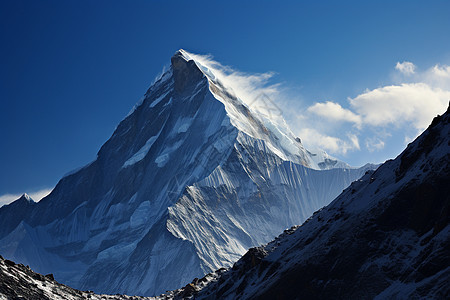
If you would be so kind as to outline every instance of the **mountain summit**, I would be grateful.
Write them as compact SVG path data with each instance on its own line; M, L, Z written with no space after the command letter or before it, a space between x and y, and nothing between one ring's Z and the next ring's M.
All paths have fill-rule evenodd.
M93 162L63 177L51 193L24 213L14 209L0 208L0 254L9 259L29 265L41 274L53 273L57 280L76 288L104 293L121 293L151 295L174 289L217 268L229 266L250 248L269 241L285 228L301 223L316 210L327 204L353 181L363 175L370 166L358 169L353 169L323 153L318 154L309 152L282 122L276 122L248 105L225 84L218 74L196 55L180 50L172 57L170 69L163 73L148 90L143 99L117 127L110 139L102 146ZM9 214L16 220L13 226L7 222Z
M315 169L328 169L332 167L324 161L327 160L332 160L336 162L337 166L351 168L346 164L338 161L322 151L323 156L311 153L304 148L299 138L294 135L287 126L284 121L278 122L254 109L256 105L248 105L228 86L224 86L224 80L216 73L214 73L213 67L209 66L210 62L200 56L189 53L181 49L171 58L175 84L175 91L183 89L195 80L200 80L202 77L207 80L210 92L216 100L222 103L230 123L234 127L240 132L255 139L262 140L269 149L283 159L291 161ZM272 101L267 95L263 101ZM187 93L192 92L187 88Z

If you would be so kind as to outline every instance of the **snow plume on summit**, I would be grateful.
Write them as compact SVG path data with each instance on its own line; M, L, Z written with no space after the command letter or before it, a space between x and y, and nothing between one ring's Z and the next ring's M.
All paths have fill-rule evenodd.
M108 141L102 146L93 162L64 176L50 194L38 203L10 205L0 208L0 254L9 259L27 264L40 273L53 273L57 280L76 288L98 292L154 295L183 285L217 268L230 266L249 248L269 241L287 227L301 223L316 210L327 204L346 187L373 166L354 169L321 151L313 152L307 150L296 136L284 125L274 121L269 115L253 110L242 92L244 78L240 84L230 88L228 82L237 75L220 68L209 59L179 50L171 59L170 68L158 77L132 111L121 121ZM262 88L265 76L261 76L251 80Z
M280 84L269 83L274 74L273 72L259 73L255 73L251 74L237 70L229 66L225 66L213 59L212 55L201 55L188 52L185 50L179 50L188 59L193 59L205 74L209 75L213 80L217 79L232 93L246 104L250 108L263 114L271 116L276 122L281 115L281 112L274 101L278 98L280 92L279 89Z
M176 55L187 61L193 61L209 81L209 89L216 99L223 103L231 124L239 130L253 138L264 140L265 144L283 160L289 160L316 169L331 168L331 164L326 167L317 160L317 152L321 152L321 150L310 152L304 148L299 138L295 136L286 123L279 108L271 98L278 96L277 85L268 85L269 73L252 75L236 71L229 67L226 67L215 61L209 56L196 55L180 49ZM328 159L337 160L325 153Z

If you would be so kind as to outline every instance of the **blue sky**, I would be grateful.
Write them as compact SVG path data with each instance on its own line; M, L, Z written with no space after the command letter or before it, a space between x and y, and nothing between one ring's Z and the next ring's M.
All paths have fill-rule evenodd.
M215 60L248 74L274 72L267 85L279 83L277 101L293 131L300 136L307 146L324 148L331 154L353 165L382 161L394 157L418 134L436 111L443 112L450 98L450 37L450 1L313 1L231 1L226 2L206 1L78 1L19 1L0 3L0 149L0 202L24 192L46 194L64 174L93 160L101 145L109 138L115 127L145 92L154 78L169 61L172 54L180 48L199 54L212 54Z

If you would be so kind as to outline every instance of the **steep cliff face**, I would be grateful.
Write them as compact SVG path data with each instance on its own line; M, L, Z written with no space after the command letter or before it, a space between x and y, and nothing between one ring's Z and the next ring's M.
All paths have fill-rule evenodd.
M316 213L302 225L291 228L268 244L250 249L233 267L227 270L221 269L166 295L170 299L186 298L195 295L195 299L432 299L448 299L450 295L450 176L450 110L443 115L435 118L429 128L395 159L387 162L374 171L369 172L349 187L329 205Z
M16 221L13 226L4 217L6 209L0 208L0 253L5 257L29 265L39 273L53 273L58 280L76 288L93 290L98 292L152 295L176 288L217 268L229 266L249 248L269 241L285 228L301 223L317 209L327 204L346 187L373 166L354 169L323 154L317 156L306 150L298 139L286 128L254 111L235 95L204 65L192 58L189 53L180 50L172 57L170 69L158 78L132 112L120 123L111 137L101 148L95 161L61 179L51 194L21 214L19 210L9 209Z

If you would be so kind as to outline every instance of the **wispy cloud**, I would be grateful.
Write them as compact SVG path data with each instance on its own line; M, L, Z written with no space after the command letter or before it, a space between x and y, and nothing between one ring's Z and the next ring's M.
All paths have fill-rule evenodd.
M275 74L274 72L256 73L249 73L240 71L228 66L224 66L219 62L215 61L211 55L201 55L190 53L186 53L191 57L198 62L204 67L206 67L205 72L211 71L214 75L216 77L220 78L221 83L233 92L238 97L251 108L259 111L259 112L267 115L268 112L263 109L267 109L267 105L259 105L262 96L267 97L267 99L279 99L281 91L279 83L271 83L271 79ZM274 114L270 114L274 117L278 117L281 115Z
M340 104L329 101L323 103L316 103L308 108L307 111L322 117L324 117L331 121L335 121L350 122L356 124L359 128L362 121L360 116L347 109L343 108Z
M53 189L46 188L40 190L28 193L27 193L33 200L37 202L39 201L50 193ZM22 196L22 194L2 194L4 195L0 195L0 207L4 205L8 204L16 200Z
M408 124L413 126L418 130L422 130L426 128L434 116L446 110L450 96L450 91L443 90L439 88L434 88L425 83L403 83L405 84L387 86L379 88L363 93L352 99L349 99L351 107L362 120L364 125L371 126L379 126L384 127L393 125L397 127Z
M53 189L54 188L47 188L45 189L39 190L35 192L32 192L28 194L34 201L38 202L48 195L50 194Z
M385 142L380 139L381 138L374 137L372 138L367 138L365 141L366 147L369 151L370 152L374 152L374 151L383 149L385 146Z
M415 73L416 66L413 63L405 61L401 63L399 62L398 61L395 67L395 69L406 75L410 75Z
M341 154L345 155L350 150L360 149L359 140L357 136L349 133L346 140L337 137L324 134L314 129L310 128L304 128L299 131L299 135L301 136L303 140L307 141L309 147L323 149L331 153Z

